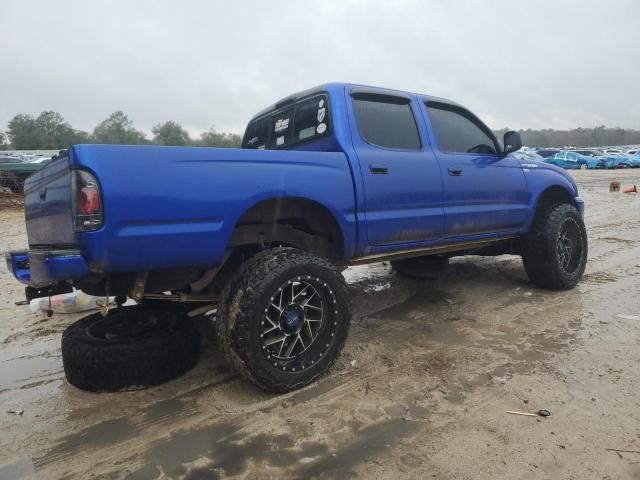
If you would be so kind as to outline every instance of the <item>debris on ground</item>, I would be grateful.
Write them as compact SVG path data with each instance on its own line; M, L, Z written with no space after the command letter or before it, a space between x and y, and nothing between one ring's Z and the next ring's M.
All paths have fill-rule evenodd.
M632 185L624 188L623 193L637 193L637 189L636 185Z
M89 295L80 291L33 299L30 303L30 308L33 313L40 311L46 312L50 311L57 313L69 314L98 309L104 304L105 298ZM114 303L114 297L109 299L109 304Z
M506 411L506 413L511 414L525 416L534 416L549 417L551 414L551 412L547 410L542 409L538 411L533 413L526 412L510 411Z
M622 314L617 314L616 317L622 319L635 321L636 320L640 320L640 316L636 315Z
M22 414L23 416L24 410L22 409L9 409L8 408L7 413L21 416Z

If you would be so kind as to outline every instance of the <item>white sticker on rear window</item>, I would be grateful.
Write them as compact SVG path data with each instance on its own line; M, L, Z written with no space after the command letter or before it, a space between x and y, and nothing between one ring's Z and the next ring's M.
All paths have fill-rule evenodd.
M324 123L320 123L317 127L317 133L320 134L324 133L326 131L327 127L328 126Z
M306 139L307 138L314 136L316 132L316 130L314 126L312 126L301 130L298 134L298 140Z
M325 120L326 109L324 108L320 108L317 113L317 118L318 122L323 122L324 118Z
M283 131L287 129L289 125L289 118L282 118L284 119L280 119L276 120L275 126L274 128L275 132L278 132Z
M276 144L279 145L283 145L284 143L284 136L280 136L276 138Z
M318 107L321 108L324 106L324 99L321 99L319 102Z

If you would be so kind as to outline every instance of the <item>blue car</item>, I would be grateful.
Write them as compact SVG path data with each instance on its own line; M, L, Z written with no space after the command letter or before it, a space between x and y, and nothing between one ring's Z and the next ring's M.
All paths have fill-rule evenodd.
M623 154L614 154L610 153L598 158L602 162L603 168L611 169L618 168L636 168L640 167L640 157L635 157Z
M561 151L545 159L545 162L567 169L593 169L601 167L602 163L598 159L570 151Z

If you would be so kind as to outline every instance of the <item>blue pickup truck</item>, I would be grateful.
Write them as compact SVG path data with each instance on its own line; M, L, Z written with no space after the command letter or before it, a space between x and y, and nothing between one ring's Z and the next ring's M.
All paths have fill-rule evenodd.
M479 118L456 102L427 95L334 82L288 96L256 114L249 122L240 149L110 145L76 145L63 152L25 181L25 212L29 249L7 253L7 265L19 281L25 283L28 299L78 289L94 295L117 296L120 305L127 297L158 309L185 305L196 311L217 308L216 329L224 356L254 383L270 391L284 392L310 383L328 369L344 346L350 322L349 301L341 271L348 266L389 260L400 274L419 276L445 265L450 256L520 254L529 278L538 287L560 290L574 287L582 278L587 258L587 236L583 220L584 204L570 175L558 167L533 160L519 160L510 154L522 146L518 132L507 132L502 143Z

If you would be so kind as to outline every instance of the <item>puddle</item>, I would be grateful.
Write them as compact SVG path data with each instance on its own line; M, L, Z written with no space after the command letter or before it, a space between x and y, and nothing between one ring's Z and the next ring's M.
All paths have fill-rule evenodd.
M18 345L5 348L0 351L0 395L8 390L27 387L30 385L37 386L47 381L60 379L63 375L61 356L59 350L59 338L53 338L47 341L34 343L29 345Z

